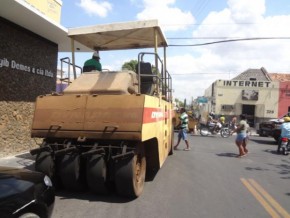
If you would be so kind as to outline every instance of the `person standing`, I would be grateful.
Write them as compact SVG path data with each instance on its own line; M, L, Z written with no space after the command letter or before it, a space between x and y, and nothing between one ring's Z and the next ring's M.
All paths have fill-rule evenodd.
M83 72L90 72L94 70L102 71L102 66L100 62L100 57L98 52L94 52L92 58L86 61L85 62L83 68Z
M243 114L241 114L240 117L240 121L236 128L232 133L236 132L237 134L235 141L236 144L239 150L239 155L236 157L241 157L245 156L248 152L247 145L248 140L248 136L247 134L249 126L246 120L246 116Z
M231 120L230 124L230 128L231 130L235 130L236 128L237 119L236 115L234 115Z
M188 125L188 116L184 108L181 108L180 110L181 114L179 118L180 119L179 128L178 137L178 141L176 145L174 146L174 150L177 150L177 148L182 138L185 141L186 145L185 151L189 151L190 149L189 144L187 139Z

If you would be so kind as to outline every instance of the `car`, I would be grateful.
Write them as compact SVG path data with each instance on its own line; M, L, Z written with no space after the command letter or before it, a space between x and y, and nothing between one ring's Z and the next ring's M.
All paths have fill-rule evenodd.
M51 217L54 205L55 197L55 191L51 181L49 177L40 172L36 172L26 169L3 166L0 166L0 217L10 218L47 218Z
M277 119L271 119L267 121L263 122L259 124L259 128L258 132L259 136L269 136L273 137L276 141L278 141L281 133L280 125L284 122L284 117L290 115L289 113L288 113Z

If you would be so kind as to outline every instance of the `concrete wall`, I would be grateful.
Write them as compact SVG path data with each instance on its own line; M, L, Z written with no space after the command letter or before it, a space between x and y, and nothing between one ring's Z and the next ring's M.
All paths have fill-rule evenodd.
M278 117L282 117L283 116L290 111L290 81L282 81L284 82L280 82L279 103L279 108Z
M51 19L57 22L58 23L60 23L61 12L62 2L61 0L25 0L26 2L30 4L42 13Z
M0 157L27 151L31 148L36 146L35 140L30 139L30 131L34 108L34 102L37 96L49 93L55 90L57 66L57 55L58 49L57 45L4 19L0 18L0 96Z

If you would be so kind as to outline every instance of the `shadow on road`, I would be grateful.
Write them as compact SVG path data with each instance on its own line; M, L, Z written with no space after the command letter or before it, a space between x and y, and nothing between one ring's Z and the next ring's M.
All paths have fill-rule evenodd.
M127 203L132 201L136 199L137 198L127 198L118 196L115 192L110 193L106 195L100 195L92 193L88 191L82 192L78 192L63 190L61 190L56 192L56 196L58 196L60 200L73 199L85 200L87 201L94 202L98 202L117 203Z
M272 154L278 155L280 154L278 154L276 148L275 150L267 149L262 151Z
M269 169L258 167L245 167L246 170L253 171L269 171Z
M226 152L228 153L222 153L216 154L217 156L224 157L237 157L237 154L236 153L232 153Z
M280 164L268 164L278 169L279 171L278 173L282 175L282 177L280 178L285 179L290 179L290 160L282 160L282 163Z
M259 144L270 145L277 145L277 143L274 139L272 140L267 140L267 138L250 138L249 141L251 141L255 142Z

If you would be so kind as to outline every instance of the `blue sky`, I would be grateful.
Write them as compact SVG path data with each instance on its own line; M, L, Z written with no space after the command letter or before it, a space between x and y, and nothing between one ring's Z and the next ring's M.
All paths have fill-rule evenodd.
M226 39L257 37L290 37L290 0L284 0L107 0L63 0L61 20L61 25L67 28L119 22L152 19L158 19L168 41L168 45L179 44L193 44L209 42ZM226 43L194 47L177 47L169 46L167 60L168 69L173 78L174 97L181 100L185 98L190 99L203 95L205 90L217 79L230 79L250 68L258 69L264 67L270 73L283 73L290 72L290 39L246 41ZM101 61L104 69L119 70L124 62L137 58L138 51L111 51L101 52ZM82 65L85 60L91 57L91 53L83 53L76 56L78 65ZM195 38L184 40L175 40L169 38ZM65 53L60 53L59 58L70 55ZM210 36L212 39L203 39Z

